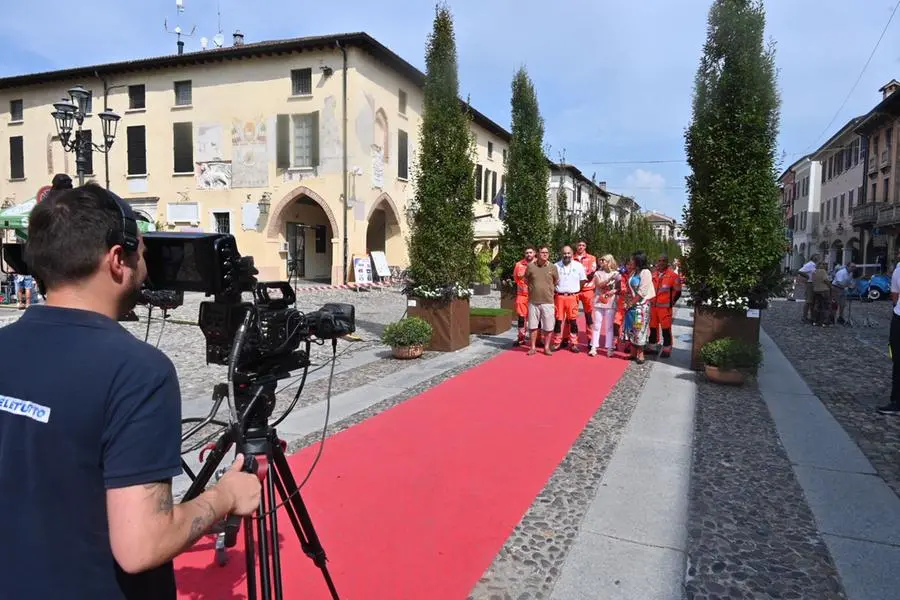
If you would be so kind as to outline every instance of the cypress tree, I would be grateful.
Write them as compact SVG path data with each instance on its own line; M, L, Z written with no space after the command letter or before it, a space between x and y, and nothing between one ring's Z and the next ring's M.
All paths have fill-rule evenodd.
M540 114L535 88L526 70L523 66L513 78L511 100L512 118L511 122L512 134L508 155L505 198L505 216L500 241L499 264L501 276L504 280L511 280L515 263L522 258L525 247L544 245L550 243L550 228L547 192L549 169L543 148L544 122Z
M473 205L475 197L474 180L474 140L470 125L470 117L459 100L458 64L452 15L447 5L437 5L432 33L427 44L423 115L419 139L418 163L416 169L416 194L409 211L410 235L408 247L410 262L410 282L406 292L417 296L436 298L467 297L469 284L473 281L475 267Z
M709 12L707 36L695 81L692 122L685 135L685 145L691 173L687 178L689 201L684 213L685 232L693 246L685 262L692 293L701 304L720 306L724 295L748 299L738 308L760 303L778 291L781 281L779 266L785 241L778 198L776 156L780 101L776 87L774 48L764 42L765 11L761 0L715 0Z

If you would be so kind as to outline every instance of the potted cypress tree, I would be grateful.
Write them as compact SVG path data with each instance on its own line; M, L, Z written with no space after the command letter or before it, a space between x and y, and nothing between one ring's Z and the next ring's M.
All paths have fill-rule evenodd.
M692 121L684 138L691 172L687 179L689 202L684 212L685 233L693 248L684 261L694 308L692 368L701 369L700 350L708 341L723 337L734 337L754 346L759 341L760 309L765 308L768 299L781 291L783 283L779 267L785 239L778 193L776 163L779 110L774 49L764 43L765 10L760 0L715 0L710 10L707 38L695 81Z
M409 298L408 314L428 321L435 331L427 349L439 351L454 351L469 345L469 284L473 279L475 267L474 242L474 166L475 144L469 112L459 99L458 65L452 17L447 5L438 5L433 28L427 47L423 113L419 138L418 162L415 167L416 193L409 210L410 237L408 246L410 260L409 277L405 292Z
M491 285L493 278L493 274L490 267L491 255L489 251L481 250L476 255L476 269L475 282L473 286L474 295L481 295L479 296L489 295L491 291Z

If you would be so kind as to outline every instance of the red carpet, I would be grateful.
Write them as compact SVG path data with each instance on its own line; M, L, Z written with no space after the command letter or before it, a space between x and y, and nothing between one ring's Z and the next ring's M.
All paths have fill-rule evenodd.
M323 457L303 493L329 560L329 567L340 597L352 600L460 600L465 599L627 366L627 361L559 352L552 356L527 356L517 349L502 354L422 394L327 440ZM211 538L206 538L175 562L180 599L246 599L242 536L226 567L215 566ZM283 509L279 514L285 599L319 600L329 597L320 573L301 551ZM311 447L290 458L296 478L304 476L317 448Z

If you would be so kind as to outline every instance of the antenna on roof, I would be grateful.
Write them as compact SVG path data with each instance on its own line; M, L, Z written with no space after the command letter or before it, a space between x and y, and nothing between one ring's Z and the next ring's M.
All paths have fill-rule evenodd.
M185 34L182 30L180 26L176 26L173 30L169 30L167 20L164 20L164 27L167 33L173 34L177 36L177 53L182 56L184 49L184 41L182 40L182 36L187 37L192 37L196 29L196 26L193 27L190 33Z

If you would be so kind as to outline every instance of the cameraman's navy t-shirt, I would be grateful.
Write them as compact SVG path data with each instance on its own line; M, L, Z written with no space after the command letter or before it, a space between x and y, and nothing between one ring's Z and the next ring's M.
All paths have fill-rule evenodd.
M175 368L163 353L133 336L116 322L95 312L33 305L13 324L0 328L0 598L47 600L116 600L136 598L168 600L176 597L172 562L146 573L131 576L119 570L110 548L105 490L167 480L180 474L181 399Z

